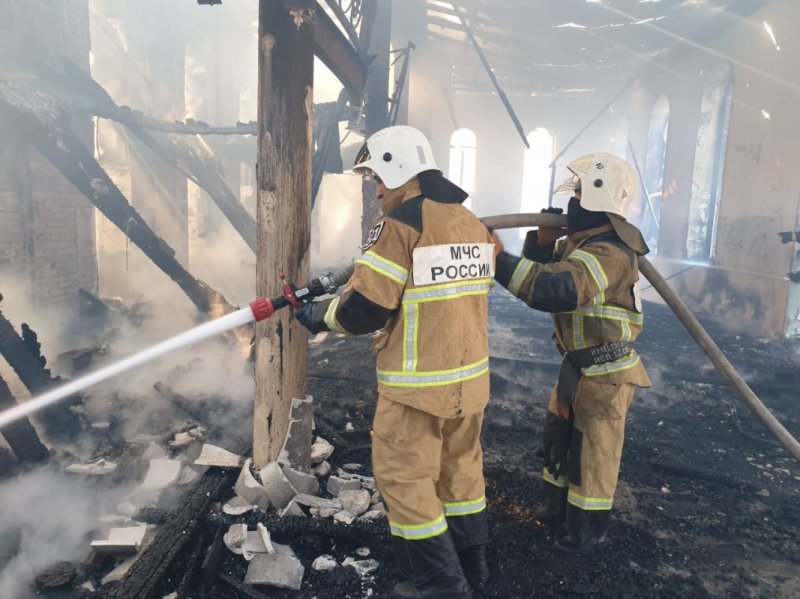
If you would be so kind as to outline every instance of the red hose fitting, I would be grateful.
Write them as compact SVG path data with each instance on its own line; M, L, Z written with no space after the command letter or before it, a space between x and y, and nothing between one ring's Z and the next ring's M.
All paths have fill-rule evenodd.
M249 303L256 322L264 320L272 316L275 311L272 301L268 298L258 298Z

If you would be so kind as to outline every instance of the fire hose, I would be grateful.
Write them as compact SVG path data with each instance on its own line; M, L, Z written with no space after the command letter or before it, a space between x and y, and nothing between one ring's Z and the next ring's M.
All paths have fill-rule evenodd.
M647 258L639 256L639 269L664 300L710 360L724 380L729 384L739 398L767 429L796 460L800 462L800 443L775 417L751 389L680 297L674 291ZM514 214L486 217L481 220L491 229L499 229L540 226L545 227L566 227L566 216L558 214Z
M313 280L304 287L299 288L289 283L284 283L282 295L271 298L259 298L250 303L249 308L244 308L203 324L188 331L165 340L153 346L44 393L0 413L0 429L13 422L81 391L86 388L153 360L165 354L220 334L237 327L269 318L277 311L290 305L298 309L302 304L322 295L333 293L351 277L354 267L353 266L338 272L328 272Z

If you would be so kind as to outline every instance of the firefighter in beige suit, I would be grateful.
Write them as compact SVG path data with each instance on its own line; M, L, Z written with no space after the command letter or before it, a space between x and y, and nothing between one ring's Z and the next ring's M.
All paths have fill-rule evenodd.
M390 127L371 136L356 161L355 171L375 177L384 215L373 228L341 298L308 304L295 313L298 320L313 332L328 330L348 334L364 334L383 329L378 338L377 375L379 395L373 427L372 463L377 483L386 503L398 565L410 581L395 590L396 596L448 598L472 596L467 580L474 585L488 580L485 545L489 541L481 449L479 437L489 390L487 301L494 274L494 246L488 230L462 203L468 195L441 175L435 164L429 143L422 133L408 126Z
M638 257L649 251L638 229L625 220L630 203L636 195L636 179L632 168L625 161L608 154L593 154L574 161L568 167L574 176L560 189L575 191L569 203L567 237L555 243L564 230L540 228L527 236L521 259L504 252L498 254L496 280L533 308L553 313L554 337L563 359L558 382L550 397L544 428L544 444L546 507L539 512L546 522L556 524L566 519L568 537L558 542L556 547L567 553L584 553L604 544L619 471L626 416L636 387L649 387L650 381L636 351L629 344L639 335L644 322L638 291Z

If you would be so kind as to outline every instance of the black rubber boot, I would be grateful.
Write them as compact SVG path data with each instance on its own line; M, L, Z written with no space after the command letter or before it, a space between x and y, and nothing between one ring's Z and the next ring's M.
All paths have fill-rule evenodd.
M474 589L486 584L490 578L490 572L487 557L487 548L486 544L481 544L463 549L458 552L461 565L470 586Z
M450 532L446 531L443 535L423 540L406 540L393 536L393 541L398 568L409 582L398 584L392 592L395 597L407 599L419 598L424 599L472 599L472 593L461 567L458 554Z
M556 542L554 546L555 550L564 554L578 555L602 549L607 543L607 533L611 510L602 510L584 511L572 505L568 505L566 521L567 537Z
M567 501L568 487L561 488L549 483L545 482L544 497L544 504L534 511L534 518L543 524L550 527L556 527L564 524L567 512Z

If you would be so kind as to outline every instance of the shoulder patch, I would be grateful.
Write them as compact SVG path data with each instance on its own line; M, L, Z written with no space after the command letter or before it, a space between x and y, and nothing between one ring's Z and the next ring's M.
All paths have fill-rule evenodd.
M359 249L366 250L373 246L378 241L383 230L386 222L382 220L378 223L369 231L366 239L363 245L362 244Z
M422 231L422 204L425 198L421 196L407 200L386 215L386 216L409 226L419 233Z

